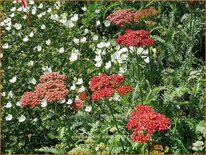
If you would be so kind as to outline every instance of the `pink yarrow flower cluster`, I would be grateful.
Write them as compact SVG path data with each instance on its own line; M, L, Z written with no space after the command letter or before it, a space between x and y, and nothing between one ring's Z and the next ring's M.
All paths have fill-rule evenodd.
M72 104L72 108L75 112L79 111L79 110L84 108L84 104L85 100L89 98L89 96L87 96L87 93L88 92L84 91L80 93L78 97Z
M127 129L129 130L133 129L133 134L132 132L131 137L132 141L136 142L140 142L144 143L148 141L150 141L151 135L157 131L164 131L168 129L171 123L170 124L170 119L165 116L165 115L155 112L153 108L151 106L145 105L139 105L141 106L136 106L129 119L127 125Z
M100 74L102 75L92 77L90 81L89 88L93 93L92 94L92 101L95 102L101 99L108 99L112 97L115 92L122 96L123 96L127 93L132 91L132 87L131 86L127 86L123 85L124 83L124 76L116 74L111 75L109 76L105 74Z
M136 30L138 31L130 30L126 30L126 32L124 34L119 36L116 40L117 43L122 46L135 46L139 47L146 46L152 46L154 43L154 41L151 37L150 39L149 33L150 35L149 31L143 30Z
M126 25L134 23L138 23L138 21L136 17L135 16L136 11L130 10L118 10L108 16L107 19L108 20L113 23L117 25L118 26L122 27Z
M53 73L46 73L40 77L40 82L35 88L34 92L26 92L22 95L21 100L22 107L23 106L30 106L34 107L39 104L40 104L42 99L43 99L50 103L53 102L55 102L63 100L66 96L68 92L68 90L66 87L65 80L66 82L67 77L66 75L62 75L56 72L51 72Z

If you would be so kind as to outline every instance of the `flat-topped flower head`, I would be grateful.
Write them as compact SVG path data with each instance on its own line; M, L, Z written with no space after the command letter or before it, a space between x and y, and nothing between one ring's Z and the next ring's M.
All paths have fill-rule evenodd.
M65 82L67 78L67 76L65 75L60 74L56 72L52 72L50 73L46 73L40 77L39 81L42 83L49 81L54 80Z
M120 46L129 46L127 47L134 46L140 47L145 46L152 46L154 43L154 41L151 37L150 39L149 33L150 35L149 31L143 30L136 30L138 31L131 30L127 30L125 33L125 34L119 36L116 41Z
M141 106L136 106L129 119L127 125L127 129L129 130L133 129L133 134L132 132L131 137L132 141L137 142L146 142L150 140L151 135L157 131L164 131L168 129L171 123L170 124L170 119L165 116L165 115L155 112L153 108L151 106L145 105L139 105Z
M26 92L22 95L21 100L22 101L20 101L22 106L24 107L27 106L31 106L33 108L41 103L41 100L39 99L37 94L33 92Z
M136 11L127 9L125 10L118 10L111 14L106 18L107 20L117 25L118 26L122 27L129 24L138 23L138 21L135 17L134 14L135 16Z

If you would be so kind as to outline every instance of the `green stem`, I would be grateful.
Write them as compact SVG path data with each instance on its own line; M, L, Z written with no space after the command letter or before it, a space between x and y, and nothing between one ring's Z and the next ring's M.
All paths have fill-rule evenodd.
M116 127L119 134L121 134L118 126L116 118L114 116L113 110L112 109L109 103L108 102L108 106L110 110L112 116ZM120 141L122 148L124 154L125 152L125 151L122 139L121 138L120 136Z

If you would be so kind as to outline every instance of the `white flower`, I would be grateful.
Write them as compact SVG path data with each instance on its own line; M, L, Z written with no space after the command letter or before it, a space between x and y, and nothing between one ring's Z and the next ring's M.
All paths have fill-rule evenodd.
M16 104L17 106L21 106L21 102L20 104L19 100Z
M97 47L101 49L102 48L104 47L104 42L99 42L101 43L97 44Z
M19 12L23 10L22 6L21 8L20 6L17 10L18 12L19 10Z
M100 13L101 10L97 9L96 8L95 13L99 14L97 13Z
M30 5L34 4L34 0L30 0L29 3Z
M32 11L31 9L31 14L35 15L37 10L36 6L33 6Z
M61 104L65 103L66 100L64 99L60 101Z
M86 28L84 31L85 34L88 34L89 32L88 28L87 30Z
M29 37L33 37L34 35L33 30L29 35Z
M99 55L99 53L100 55L102 51L99 49L98 48L95 52L95 54Z
M0 57L1 58L3 58L3 54L1 52Z
M5 107L7 108L11 108L12 106L11 102L8 102Z
M80 93L86 90L87 89L83 86L81 86L78 91Z
M78 21L78 14L74 14L72 18L71 17L71 21Z
M13 119L13 116L10 114L9 113L6 117L6 121L9 121Z
M2 96L5 96L7 94L4 92L2 92Z
M75 90L76 88L75 84L73 82L73 84L70 88L70 90Z
M92 39L94 40L92 41L94 41L98 40L98 36L96 35L94 35Z
M24 42L28 42L29 39L28 36L25 36L23 39Z
M18 118L19 123L20 122L24 122L26 119L27 118L23 115L20 115L22 116Z
M17 30L20 30L22 27L23 26L19 23L15 23L14 26Z
M59 53L64 53L64 47L60 48L59 51L58 49Z
M108 61L105 66L106 69L109 69L111 66L111 61Z
M68 28L70 28L74 27L74 25L72 21L70 20L68 20L66 24L65 22L65 26Z
M13 78L8 81L11 83L15 83L17 79L17 77L15 75Z
M98 26L102 23L99 21L100 20L96 21L96 26Z
M9 10L13 12L14 11L16 11L16 7L13 7Z
M150 62L149 57L147 57L143 60L147 63L149 63Z
M111 22L109 20L105 20L104 23L105 26L108 27L109 27Z
M4 43L6 44L3 44L2 48L4 49L8 49L9 48L9 44L8 43Z
M104 43L105 48L106 47L109 47L110 46L110 42L108 42Z
M78 53L77 52L73 52L72 54L71 52L71 55L69 59L71 61L76 61L78 58Z
M45 24L41 25L41 29L45 29L47 27L44 25Z
M82 39L81 37L81 42L84 43L85 43L87 39L85 38L87 37L83 37Z
M127 70L127 66L123 66L119 68L119 73L125 73Z
M42 14L38 14L37 17L40 18L44 15Z
M39 119L36 118L32 120L34 121L35 122Z
M13 12L10 16L10 17L14 17L15 15Z
M35 85L36 83L37 82L35 78L32 78L29 82Z
M69 100L65 103L71 105L73 102L73 100L71 99L67 99Z
M46 39L46 44L49 45L50 45L51 41L49 38L47 41Z
M28 17L25 15L21 18L26 19Z
M101 67L102 63L102 60L98 62L96 62L95 66L97 67Z
M45 72L52 72L52 71L51 67L45 66L46 67L42 67L42 70Z
M91 106L86 106L85 111L87 112L91 112L92 108Z
M11 27L9 26L5 28L8 32L9 31L11 30Z
M81 85L83 83L83 79L82 78L78 78L77 82L76 83L77 85Z
M57 14L51 15L50 19L51 18L53 20L58 20L58 15Z
M96 55L94 60L97 61L97 62L102 60L101 57L101 55Z
M30 61L26 64L29 66L33 66L34 65L34 61L30 60L32 61Z
M39 8L43 8L43 4L41 2L38 7Z
M42 49L42 46L38 45L37 47L37 51L39 51L39 53Z
M79 44L79 39L78 38L74 38L73 41L75 44Z
M204 149L204 142L202 141L197 141L194 143L193 144L192 150L197 151L199 151L200 149L200 151Z
M8 94L8 97L11 98L13 97L13 92L11 90Z
M47 106L47 102L44 98L41 103L41 107L46 107Z
M49 7L47 11L48 13L52 12L52 9L50 8Z
M84 11L86 11L88 9L85 7L80 8Z

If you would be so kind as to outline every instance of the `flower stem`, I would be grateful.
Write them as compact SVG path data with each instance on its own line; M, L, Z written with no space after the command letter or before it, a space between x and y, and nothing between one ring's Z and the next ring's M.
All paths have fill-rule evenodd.
M110 112L112 116L116 127L119 134L120 134L120 132L117 122L116 117L115 119L114 114L112 108L108 102L108 106L110 110ZM121 138L120 136L120 141L122 148L124 154L125 152L125 151L122 139Z

